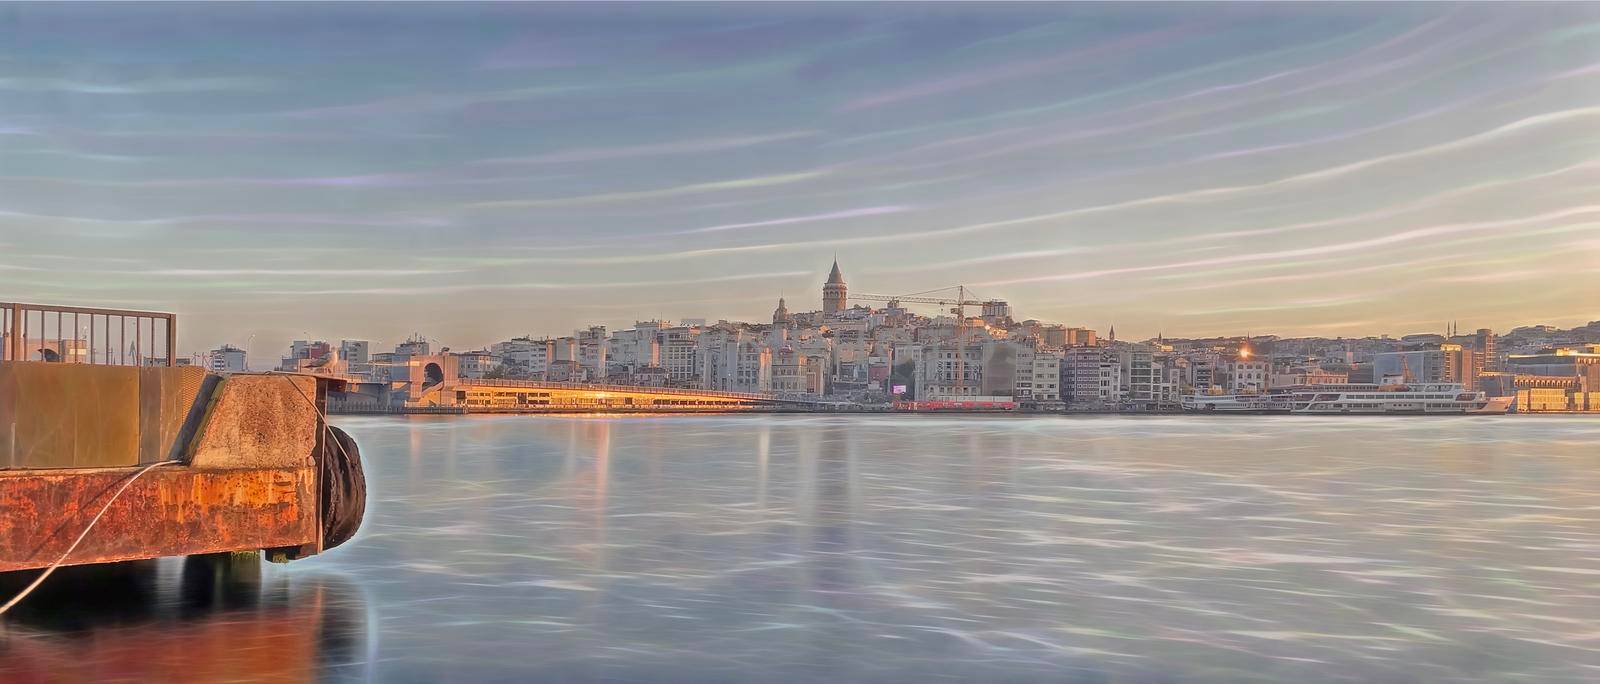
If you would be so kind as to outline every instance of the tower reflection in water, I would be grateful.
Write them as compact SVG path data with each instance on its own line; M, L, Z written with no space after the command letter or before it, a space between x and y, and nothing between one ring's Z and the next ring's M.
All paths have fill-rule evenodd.
M0 622L0 681L15 683L82 681L197 682L236 681L364 681L371 678L371 655L376 649L375 623L361 588L341 575L312 572L288 572L264 565L255 554L206 556L61 569ZM6 578L5 593L32 578Z

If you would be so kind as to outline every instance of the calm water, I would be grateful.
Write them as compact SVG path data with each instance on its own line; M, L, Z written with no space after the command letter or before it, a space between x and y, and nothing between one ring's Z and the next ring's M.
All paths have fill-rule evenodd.
M1577 418L980 418L732 416L728 417L590 417L352 418L340 421L362 446L373 497L361 535L325 556L251 573L160 562L146 573L103 580L95 594L41 597L5 637L0 680L47 676L216 679L311 678L387 681L1215 681L1600 681L1600 420Z

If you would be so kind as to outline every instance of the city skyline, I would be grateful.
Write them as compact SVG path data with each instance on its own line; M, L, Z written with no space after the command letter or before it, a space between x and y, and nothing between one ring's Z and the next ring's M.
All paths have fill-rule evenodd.
M1449 320L1499 330L1540 323L1569 327L1600 318L1600 250L1592 189L1600 174L1600 13L1593 5L1542 6L1537 13L1501 6L1129 6L923 7L914 15L871 7L195 6L8 6L0 30L10 36L0 102L0 283L11 300L169 310L183 314L182 352L253 339L253 359L298 337L396 341L417 330L473 348L517 334L563 334L592 323L620 327L645 318L763 321L782 293L795 311L821 309L818 290L836 253L854 291L890 294L967 283L983 298L1008 299L1020 316L1104 330L1114 324L1125 338L1259 334L1350 336L1436 332Z
M831 314L827 305L830 288L844 285L842 270L835 260L827 278L813 296L801 295L800 300L816 299L820 306L790 306L788 297L780 295L776 303L777 308L769 316L753 319L709 319L703 316L665 317L644 317L618 324L596 321L567 330L510 334L491 342L502 342L508 339L544 340L580 333L597 326L611 331L628 330L642 324L690 325L700 327L726 323L742 326L759 326L776 325L779 311L783 312L786 326L791 314L806 314L822 319ZM1159 333L1141 337L1117 336L1114 324L1104 329L1087 328L1090 332L1126 342L1153 341L1164 337L1170 340L1234 339L1245 340L1268 338L1296 339L1309 338L1340 339L1398 339L1405 336L1438 334L1444 337L1468 335L1485 328L1463 325L1458 321L1439 321L1439 329L1419 329L1404 333L1377 331L1347 335L1285 335L1272 330L1182 336ZM488 349L489 343L464 345L453 343L448 332L413 330L401 338L387 339L359 336L337 336L315 335L307 331L294 342L328 342L355 341L373 344L395 346L418 340L460 352ZM934 318L951 316L951 310L942 305L910 303L900 306L913 314ZM274 349L252 351L251 362L269 363L280 358ZM1023 312L1015 312L1015 321L1036 320L1042 324L1079 329L1060 321L1040 320ZM1542 323L1526 323L1501 329L1486 328L1498 335L1517 329L1538 327ZM878 311L885 311L883 302L865 301L851 305ZM980 306L968 306L968 317L975 320L980 317ZM955 297L954 287L948 290L922 294ZM203 356L207 351L197 349L187 353L192 356ZM245 349L225 341L219 346ZM994 300L999 304L1010 306L1005 300ZM1600 321L1587 321L1590 326Z

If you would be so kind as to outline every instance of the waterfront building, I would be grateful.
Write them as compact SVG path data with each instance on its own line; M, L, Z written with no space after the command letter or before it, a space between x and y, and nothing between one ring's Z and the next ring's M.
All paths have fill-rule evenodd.
M771 366L771 391L780 396L813 396L821 394L823 385L821 369L816 366L811 359L792 347L785 346L773 352Z
M1164 360L1162 364L1162 381L1159 389L1158 404L1163 409L1175 409L1181 406L1182 398L1187 387L1185 381L1187 369L1181 358L1173 357Z
M1600 411L1600 343L1581 347L1548 349L1534 354L1514 354L1507 357L1506 364L1507 371L1512 377L1517 399L1518 411Z
M1511 355L1507 360L1507 368L1518 373L1557 376L1586 376L1600 371L1600 344L1581 347L1548 349L1534 354Z
M919 401L972 400L982 395L985 351L984 346L969 344L959 349L954 343L940 342L924 346L917 367L917 397ZM1011 381L1014 381L1014 371L1011 371Z
M700 365L701 357L697 333L693 336L668 336L661 344L661 362L668 375L670 385L682 387L697 386L703 374Z
M1223 361L1219 352L1194 352L1185 357L1186 363L1183 368L1185 374L1184 383L1192 393L1204 394L1221 391L1221 387L1225 373L1222 368Z
M543 379L554 354L554 342L548 338L535 340L530 337L519 337L492 345L489 350L500 360L504 374L511 378L528 379Z
M659 322L636 322L633 329L614 331L609 338L607 357L608 363L619 365L631 371L642 368L660 366L660 357Z
M1113 387L1114 372L1109 379L1102 370L1110 371L1105 350L1099 347L1072 347L1064 350L1060 367L1060 394L1069 409L1096 410L1107 408L1108 402L1113 400L1113 392L1120 391L1120 386Z
M701 378L701 388L725 391L752 392L768 392L772 386L772 352L753 331L729 327L719 328L709 330L699 338Z
M1145 345L1129 345L1117 351L1117 359L1121 367L1122 402L1135 410L1155 410L1160 397L1159 386L1162 375L1160 364L1154 357L1153 349Z
M1014 366L1014 375L1012 385L1012 395L1016 401L1020 403L1032 401L1034 384L1033 361L1038 352L1034 346L1023 343L1032 339L1027 337L1017 339L1019 343ZM1059 374L1059 365L1056 370Z
M1038 351L1031 354L1031 363L1025 365L1019 364L1016 386L1016 398L1018 402L1042 409L1061 408L1063 403L1060 385L1061 379L1062 357L1058 352Z
M577 349L576 359L587 377L596 378L607 378L607 329L603 326L592 326L585 330L576 331L574 337Z
M1268 386L1269 363L1263 360L1239 358L1226 361L1223 365L1223 370L1227 379L1225 388L1231 393L1257 393L1265 391Z
M457 371L460 378L477 379L485 378L500 367L500 361L491 351L487 350L452 352L448 355L456 357Z
M1104 409L1111 409L1118 408L1121 401L1125 394L1124 377L1122 371L1122 366L1116 358L1108 356L1101 360L1098 369L1097 395L1091 405Z

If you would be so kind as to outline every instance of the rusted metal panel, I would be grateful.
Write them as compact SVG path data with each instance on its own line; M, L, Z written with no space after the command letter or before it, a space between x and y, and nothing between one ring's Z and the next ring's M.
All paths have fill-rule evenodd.
M207 375L204 369L191 367L137 367L31 362L0 362L0 467L29 468L116 467L171 459Z
M139 369L140 409L140 443L139 464L173 459L176 444L187 420L192 412L207 374L204 369L196 367L149 367Z
M139 375L138 368L28 362L0 362L0 423L9 424L10 439L0 445L0 461L11 467L59 468L133 465L138 462L139 426Z
M300 468L206 469L183 466L165 466L146 473L113 502L95 527L64 564L71 565L181 555L316 544L319 537L315 468L309 463ZM0 572L48 566L59 557L136 468L19 471L0 476L0 548Z

